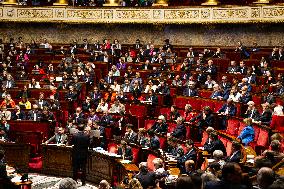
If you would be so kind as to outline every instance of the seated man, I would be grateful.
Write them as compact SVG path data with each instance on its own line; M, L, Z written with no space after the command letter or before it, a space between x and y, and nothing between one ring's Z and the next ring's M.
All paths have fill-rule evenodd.
M186 153L182 156L177 159L177 165L180 169L182 173L185 173L185 162L188 160L193 160L195 163L197 159L197 153L194 146L194 142L190 139L186 141L185 145L186 149Z
M42 112L38 109L38 105L37 104L33 104L32 108L33 109L28 112L28 117L27 115L28 120L36 121L40 121L41 120Z
M68 140L68 136L65 134L64 129L65 128L59 127L57 131L52 137L45 142L45 144L51 143L52 142L56 144L66 144Z
M184 151L181 145L177 143L177 139L173 137L169 137L171 138L168 138L168 145L166 151L167 152L173 156L177 158L182 157L184 155Z
M8 135L7 135L9 131L10 127L10 126L7 122L6 118L3 117L0 125L0 140L8 140Z
M182 117L178 117L176 121L177 123L177 125L173 132L172 131L171 136L176 138L180 140L184 140L186 137L186 128L184 124L184 118Z
M137 141L137 132L136 134L133 130L133 125L131 124L127 124L126 126L126 130L127 132L125 133L124 140L128 143L136 143Z
M162 115L161 114L158 118L158 119L154 124L149 130L158 134L166 134L168 131L168 125L167 125L165 117Z
M218 113L222 116L222 121L221 126L220 130L221 129L225 130L226 129L227 121L228 116L235 116L237 112L237 109L233 102L234 101L230 98L226 101L228 102L224 104L217 112Z
M11 114L11 119L14 120L25 120L26 118L26 116L23 110L20 109L20 106L16 105L14 109Z
M150 137L149 147L151 150L156 151L160 149L160 141L158 137L152 130L149 130L148 133L149 139Z
M250 118L254 120L257 120L259 117L259 112L255 106L255 103L252 101L250 101L247 103L248 107L244 115L244 118Z
M189 81L188 84L188 86L184 89L183 94L185 96L193 97L198 96L198 91L195 87L195 82L191 81Z
M146 129L142 128L139 128L138 132L137 141L136 143L142 147L143 148L145 148L149 146L149 138L145 135L147 135L147 133Z
M122 144L118 147L118 151L117 154L122 156L123 161L124 160L128 160L132 161L133 159L133 155L131 147L127 145L126 141L122 140L121 143Z
M178 117L180 117L180 113L178 111L176 106L174 105L172 105L170 111L169 115L169 119L170 121L174 121L177 120Z
M274 162L271 163L277 163L283 159L284 158L284 154L281 150L281 143L277 140L273 140L272 142L271 140L270 147L271 149L269 150L265 150L262 155L262 156L266 156L269 152L271 156L272 157L273 157Z
M230 155L230 156L227 157L226 162L232 162L239 163L242 157L241 148L241 144L239 142L233 141L232 146L232 151Z
M218 137L218 135L213 132L211 133L210 134L208 139L205 143L204 146L204 150L211 154L216 150L220 150L224 153L222 154L227 154L226 151L226 149L223 143Z

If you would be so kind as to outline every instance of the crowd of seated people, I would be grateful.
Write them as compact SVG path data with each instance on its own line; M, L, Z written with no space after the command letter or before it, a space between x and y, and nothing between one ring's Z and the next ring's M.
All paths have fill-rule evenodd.
M75 40L70 45L57 48L45 39L40 45L42 49L37 48L37 43L24 43L22 37L17 40L11 39L9 43L3 44L5 52L1 67L1 79L2 85L0 106L1 110L1 122L0 133L1 139L9 140L9 121L26 120L42 122L58 123L55 134L52 132L47 143L68 144L65 133L72 134L77 125L86 124L86 132L96 130L105 140L98 145L106 149L109 138L124 138L117 151L124 159L134 160L129 144L134 143L158 153L161 148L177 159L177 165L183 173L188 172L188 161L198 162L198 150L193 142L202 141L204 131L209 127L225 131L228 118L235 116L245 119L245 127L241 129L235 143L232 144L232 151L228 153L218 136L217 132L210 133L203 148L213 157L216 150L222 151L225 162L241 162L241 143L248 147L255 137L255 132L253 124L265 125L269 127L273 116L283 116L283 104L278 100L284 92L282 74L275 75L275 67L272 67L272 61L281 60L281 48L273 50L270 56L262 64L246 66L248 71L244 72L244 63L254 51L239 44L234 52L245 58L240 62L238 67L235 59L226 66L217 64L222 58L216 55L221 51L206 50L197 52L194 48L189 48L186 57L177 57L178 51L166 39L164 45L158 48L153 44L136 43L125 49L116 39L112 44L106 39L101 45L97 40L94 45L85 40L80 44ZM184 110L180 109L174 99L178 97L224 102L220 108L214 109L208 105L204 106L199 109L193 108L193 104L184 103ZM155 121L147 128L140 128L137 135L137 123L129 118L130 106L137 107L136 111L142 111L141 106L150 109L142 119L148 117ZM278 138L278 143L273 140L271 146L274 155L281 152L276 147L281 142ZM55 58L59 56L59 61L47 60L38 60L46 55ZM58 116L58 111L65 110L68 116L64 119ZM256 102L252 98L263 91L263 98ZM187 132L187 125L193 125L193 132L190 137ZM161 135L168 138L166 148L161 140ZM127 62L122 59L126 51L132 58L127 58ZM169 108L164 116L160 111L161 107ZM45 75L34 71L35 64L37 70L41 69ZM185 62L186 69L176 69ZM216 123L218 115L223 119L220 123ZM115 137L108 135L109 127ZM80 60L81 55L87 57L85 61ZM110 65L102 69L97 69L102 65ZM204 91L210 92L208 96L203 96ZM257 89L255 82L263 86ZM243 109L239 111L237 105L242 105ZM227 70L226 74L222 73L220 69ZM176 89L175 93L170 92L172 88ZM19 74L27 77L15 77ZM222 56L227 56L224 49ZM271 153L263 153L264 157ZM175 61L168 61L171 57ZM140 62L147 62L141 66ZM226 179L224 175L220 180ZM58 76L60 81L55 81ZM12 94L14 89L17 94ZM176 127L171 127L174 122ZM232 168L238 168L235 164ZM19 65L22 61L26 62ZM37 90L41 91L35 94Z

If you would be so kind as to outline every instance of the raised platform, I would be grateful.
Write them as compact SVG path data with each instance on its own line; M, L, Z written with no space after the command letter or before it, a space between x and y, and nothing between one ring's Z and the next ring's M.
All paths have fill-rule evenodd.
M14 6L4 6L0 7L0 21L27 22L53 22L76 23L113 23L117 24L128 23L134 23L138 24L142 23L151 24L191 24L196 23L200 24L211 23L273 23L284 22L284 6L270 5L272 6L245 6L223 7L194 7L188 8L180 7L170 8L172 7L164 8L85 8L63 7L36 7Z

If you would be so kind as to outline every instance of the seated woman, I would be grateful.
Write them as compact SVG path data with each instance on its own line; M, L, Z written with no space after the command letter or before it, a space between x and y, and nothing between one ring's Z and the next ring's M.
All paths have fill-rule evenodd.
M247 125L243 128L243 129L240 134L237 138L241 140L242 143L246 146L251 142L254 140L255 134L254 128L252 126L252 120L251 118L247 118L242 121Z
M14 99L13 101L10 94L7 94L5 98L2 102L0 106L2 108L4 106L7 108L14 108L16 104L15 105Z
M190 104L186 104L184 108L184 113L183 117L184 117L186 122L190 121L196 114L194 113L191 105Z
M31 109L31 104L29 100L28 100L24 95L19 103L19 106L23 109L28 109L26 110Z

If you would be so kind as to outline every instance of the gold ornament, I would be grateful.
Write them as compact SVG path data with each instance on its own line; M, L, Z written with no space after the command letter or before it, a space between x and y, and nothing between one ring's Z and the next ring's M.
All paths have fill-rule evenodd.
M106 3L102 5L105 6L120 6L118 2L118 0L106 0Z
M2 2L2 4L7 5L17 5L18 4L17 0L4 0L4 2Z
M168 1L170 0L156 0L156 4L155 2L152 6L168 6Z
M261 5L264 4L269 4L270 2L270 0L259 0L255 2L252 3Z
M67 6L68 4L68 0L56 0L56 2L52 4L55 6Z
M216 6L220 3L219 2L218 0L207 0L206 2L201 4L203 6Z

